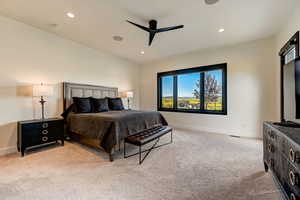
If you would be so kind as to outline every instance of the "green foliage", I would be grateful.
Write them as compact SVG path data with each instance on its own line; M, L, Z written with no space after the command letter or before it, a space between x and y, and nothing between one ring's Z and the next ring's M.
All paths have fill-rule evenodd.
M220 98L221 90L222 90L221 85L218 84L218 82L215 77L210 74L206 74L205 76L204 83L204 99L205 109L210 110L222 110L222 103L221 105L221 109L219 109L219 105L218 102ZM196 88L198 89L194 89L193 96L194 94L195 98L200 99L200 80L198 80L196 84ZM212 107L214 107L217 109L212 109ZM212 104L215 104L215 106L212 106Z
M173 97L163 97L162 100L162 107L165 108L173 108Z
M200 99L190 98L183 97L185 98L179 98L178 101L178 108L183 109L198 109L200 106ZM210 102L205 105L205 109L208 110L212 110L221 111L222 109L222 99L220 96L216 102ZM162 107L165 108L173 108L173 98L171 97L163 97L162 102ZM180 106L180 102L185 102L184 106Z

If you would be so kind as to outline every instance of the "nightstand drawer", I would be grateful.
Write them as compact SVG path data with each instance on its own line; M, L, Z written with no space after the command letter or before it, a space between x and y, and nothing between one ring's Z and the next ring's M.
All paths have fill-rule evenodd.
M39 133L40 133L41 136L55 137L59 137L63 135L63 132L64 128L63 124L57 124L57 126L52 126L48 128L44 129L41 129Z
M27 128L32 129L41 130L55 128L63 126L63 121L61 120L57 120L59 121L53 121L41 122L29 123L22 125L23 128Z

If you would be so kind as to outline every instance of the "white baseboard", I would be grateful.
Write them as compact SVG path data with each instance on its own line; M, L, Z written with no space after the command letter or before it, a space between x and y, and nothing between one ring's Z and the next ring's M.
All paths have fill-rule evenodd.
M16 146L12 146L10 147L0 148L0 156L1 156L17 152L17 147Z
M175 129L184 131L199 132L215 134L224 135L232 136L236 136L241 138L250 139L262 140L262 137L255 137L247 136L246 134L246 136L235 134L228 133L224 132L214 132L208 129L204 129L202 130L190 128L175 126L171 125L169 125Z

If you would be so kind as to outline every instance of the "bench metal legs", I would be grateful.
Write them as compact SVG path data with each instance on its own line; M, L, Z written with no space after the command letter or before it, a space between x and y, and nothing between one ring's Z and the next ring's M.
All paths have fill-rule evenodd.
M159 147L167 145L172 143L173 141L173 131L171 131L171 138L170 142L156 146L160 139L160 138L157 139L152 147L148 149L144 150L142 150L142 146L143 145L139 146L139 152L129 155L126 155L126 143L124 140L124 158L126 158L134 156L138 154L139 154L139 164L142 164L145 159L153 149L159 148ZM142 153L145 153L143 152L147 152L145 156L142 159Z

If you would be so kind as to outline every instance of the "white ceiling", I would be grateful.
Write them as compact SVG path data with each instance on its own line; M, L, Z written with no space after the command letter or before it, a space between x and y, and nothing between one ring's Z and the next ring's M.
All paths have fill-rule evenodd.
M205 5L203 0L82 0L0 0L0 13L4 15L72 40L79 42L90 47L106 51L139 63L144 63L170 56L184 53L200 49L214 48L267 37L272 35L279 31L296 4L297 0L221 0L218 4L211 6ZM127 23L127 19L148 27L148 20L155 19L159 22L158 26L161 27L184 24L186 28L159 34L155 39L151 47L147 46L149 34ZM122 42L116 42L111 37L115 35L119 35L125 38ZM68 18L65 14L70 11L76 15L75 19ZM221 33L217 32L219 28L224 28L225 32ZM52 27L48 24L57 24L57 27ZM139 54L142 50L146 53L143 55Z

